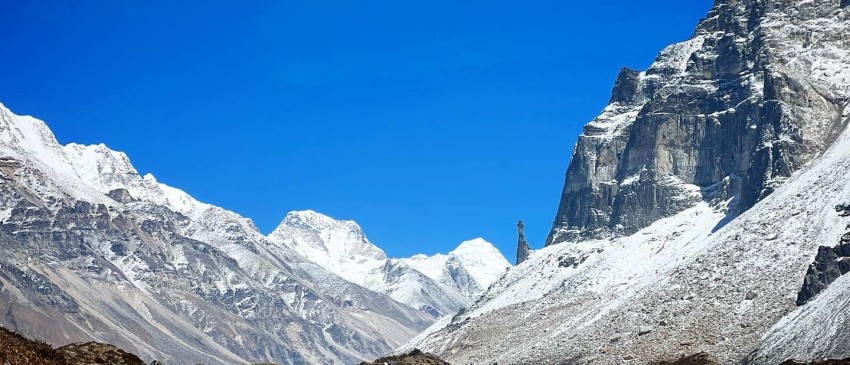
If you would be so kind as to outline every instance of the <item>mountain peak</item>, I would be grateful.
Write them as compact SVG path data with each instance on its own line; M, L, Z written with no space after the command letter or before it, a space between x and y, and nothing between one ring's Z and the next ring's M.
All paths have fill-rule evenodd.
M326 215L317 212L313 210L303 210L301 211L292 211L288 213L275 231L283 227L287 226L291 227L295 226L305 228L309 228L317 230L327 229L333 227L347 227L355 231L362 232L362 228L355 222L350 220L338 220Z
M482 238L478 237L480 238L475 238L470 240L464 241L460 244L458 246L454 251L459 251L481 249L495 249L495 246L491 243Z
M289 212L276 229L268 236L270 240L289 247L316 264L350 281L360 285L364 285L370 271L381 266L386 259L385 253L379 248L371 243L356 222L339 220L311 210Z
M482 238L477 238L465 241L464 241L453 250L449 252L449 256L466 257L474 257L481 255L496 257L501 257L502 255L500 251L491 243Z
M450 256L454 257L461 262L469 273L478 284L484 289L500 278L511 265L497 248L491 243L481 238L474 239L462 242L458 247L449 253Z

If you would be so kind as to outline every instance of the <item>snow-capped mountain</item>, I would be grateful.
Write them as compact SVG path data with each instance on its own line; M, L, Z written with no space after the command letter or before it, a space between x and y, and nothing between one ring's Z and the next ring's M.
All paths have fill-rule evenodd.
M462 243L448 255L438 254L433 256L419 255L403 259L388 259L384 252L369 241L358 224L353 221L342 221L311 211L289 212L281 224L268 236L271 241L300 253L309 260L351 282L387 295L400 302L425 311L436 318L455 313L471 304L489 285L503 275L510 265L500 252L490 243L480 238Z
M477 238L462 243L455 249L446 254L438 254L430 256L420 254L398 261L409 266L422 273L428 277L442 284L453 288L471 299L475 299L494 282L500 278L511 266L498 249L488 242L481 238Z
M261 234L250 220L227 210L199 202L180 190L159 183L152 175L140 176L125 155L102 146L60 145L43 122L28 116L17 116L0 104L0 244L3 254L0 258L0 324L15 331L56 344L93 340L111 343L146 358L175 363L229 364L268 361L289 364L347 364L378 357L422 330L435 320L431 315L350 282L304 258L300 253L275 243Z
M850 213L840 207L850 203L850 78L850 4L837 0L717 1L690 40L665 48L647 71L623 70L617 78L610 105L585 128L574 150L556 219L546 245L500 279L465 313L439 322L403 347L431 351L453 364L593 363L597 364L650 363L705 351L725 363L776 364L791 357L801 360L849 357L847 321L848 295L847 234Z
M269 235L269 239L283 244L302 254L307 259L325 268L354 283L364 285L372 271L383 266L387 258L383 251L368 241L360 226L355 221L342 221L311 211L289 212L279 226Z

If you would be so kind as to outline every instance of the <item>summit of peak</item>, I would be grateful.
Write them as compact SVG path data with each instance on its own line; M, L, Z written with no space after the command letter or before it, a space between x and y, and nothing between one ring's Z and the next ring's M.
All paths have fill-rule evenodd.
M455 250L464 249L478 249L482 248L489 249L495 249L495 246L491 243L483 238L475 238L470 240L464 241L460 244L458 246Z
M470 257L470 258L483 255L486 256L499 258L503 258L501 252L490 242L482 238L477 238L465 241L461 243L453 250L449 254L450 256L465 257Z
M300 211L290 211L275 230L277 232L284 228L296 228L320 230L336 227L346 227L352 230L359 231L363 231L355 221L349 220L339 220L324 214L311 210L302 210Z

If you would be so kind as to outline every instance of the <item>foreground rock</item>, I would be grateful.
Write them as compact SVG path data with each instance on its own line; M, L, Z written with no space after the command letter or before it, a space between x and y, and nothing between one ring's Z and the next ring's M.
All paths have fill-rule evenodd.
M375 362L363 362L359 365L450 365L449 363L444 361L429 353L425 353L415 348L414 350L406 354L400 355L396 355L385 357L375 360Z
M4 328L0 327L0 364L9 365L78 365L99 364L122 365L146 365L143 361L137 356L107 344L91 342L78 344L73 344L55 349L44 342L26 338Z

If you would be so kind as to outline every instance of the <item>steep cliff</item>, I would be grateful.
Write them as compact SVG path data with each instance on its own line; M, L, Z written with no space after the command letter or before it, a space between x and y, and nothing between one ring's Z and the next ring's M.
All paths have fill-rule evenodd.
M841 115L848 102L848 72L844 63L848 46L844 24L846 15L839 8L838 0L799 1L783 0L718 1L706 18L699 23L692 38L664 49L650 68L642 72L624 68L617 78L610 102L601 115L588 124L579 138L568 169L560 203L547 244L631 234L657 220L682 211L701 201L720 202L735 197L727 212L733 216L751 207L828 146L845 125Z

